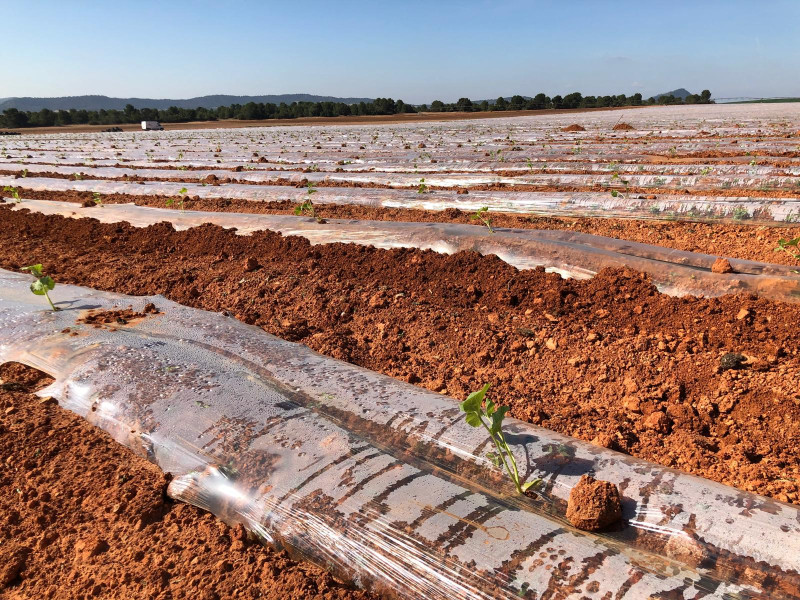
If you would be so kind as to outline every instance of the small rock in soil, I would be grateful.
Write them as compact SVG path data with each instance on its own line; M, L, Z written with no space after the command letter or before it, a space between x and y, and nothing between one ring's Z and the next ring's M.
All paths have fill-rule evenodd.
M644 426L648 429L665 434L669 432L670 426L670 419L663 411L656 411L647 416L644 422Z
M720 274L733 273L734 270L730 262L726 259L721 257L716 259L711 268L712 273Z
M589 475L583 475L577 485L571 490L568 502L566 515L571 524L579 529L589 531L596 531L604 529L619 522L622 516L620 495L617 486L610 482L595 479Z
M257 260L253 257L248 257L245 262L245 271L250 272L254 271L259 268L259 264Z
M720 369L723 371L734 369L738 369L745 363L746 359L741 353L724 353L720 360Z
M75 544L76 560L83 561L108 551L109 547L108 543L102 539L94 538L90 538L88 539L80 540Z

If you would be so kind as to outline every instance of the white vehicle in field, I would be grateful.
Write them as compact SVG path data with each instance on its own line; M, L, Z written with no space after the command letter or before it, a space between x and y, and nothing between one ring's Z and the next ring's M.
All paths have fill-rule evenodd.
M141 124L143 130L148 131L162 131L163 129L162 125L157 121L142 121Z

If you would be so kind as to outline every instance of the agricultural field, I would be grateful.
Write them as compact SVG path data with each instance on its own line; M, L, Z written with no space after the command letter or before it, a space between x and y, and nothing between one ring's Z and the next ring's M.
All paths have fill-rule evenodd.
M4 459L2 513L11 540L26 547L0 573L0 586L21 597L101 596L114 582L162 598L800 598L800 104L674 106L442 122L8 136L0 146L0 441ZM70 594L53 583L65 576L75 583Z

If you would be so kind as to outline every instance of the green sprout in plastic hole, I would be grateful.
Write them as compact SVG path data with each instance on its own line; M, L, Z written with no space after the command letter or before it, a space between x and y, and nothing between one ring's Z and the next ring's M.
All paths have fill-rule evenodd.
M317 215L314 205L311 199L311 196L318 191L310 181L307 186L307 195L302 203L295 207L294 214L300 216L306 214L314 219L319 223L324 223L325 221L321 217Z
M521 482L517 465L514 457L505 439L502 429L502 423L509 408L508 406L497 406L492 400L485 398L491 384L485 384L481 390L471 393L466 400L459 404L460 408L465 414L465 420L472 427L484 427L487 432L497 451L488 452L487 456L496 467L503 466L520 494L524 494L531 488L541 483L541 479L536 479L526 482Z
M480 220L488 229L491 234L495 233L492 223L492 218L488 214L489 208L485 206L479 209L472 215L470 217L471 220Z
M2 189L4 193L10 193L14 199L15 203L21 203L21 198L18 191L19 190L15 187L10 186L6 186Z
M166 207L172 207L177 203L180 210L184 210L184 205L185 197L188 192L187 188L184 187L179 190L179 198L169 198L166 202Z
M49 276L43 274L43 264L36 264L20 269L23 271L28 271L35 277L35 281L30 285L30 289L33 294L40 296L45 296L53 311L61 310L55 306L49 296L48 292L53 290L55 286L55 281Z
M732 216L735 221L742 221L746 219L750 218L750 215L746 208L742 207L738 207L734 209Z

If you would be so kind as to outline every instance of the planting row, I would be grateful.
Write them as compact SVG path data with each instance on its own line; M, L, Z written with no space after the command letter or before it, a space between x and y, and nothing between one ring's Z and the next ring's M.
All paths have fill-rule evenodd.
M731 293L755 293L771 299L793 302L800 301L800 274L792 267L731 259L724 269L715 269L716 257L572 232L492 228L489 220L484 226L428 223L407 223L329 219L320 222L312 218L291 216L191 211L113 204L90 208L69 202L26 200L13 206L44 214L95 218L104 223L126 222L138 227L145 227L167 221L180 230L208 223L234 229L241 234L270 230L287 235L300 235L315 244L339 242L374 246L387 249L400 247L429 249L448 254L471 249L485 255L493 254L517 268L528 269L543 266L566 277L590 277L605 268L629 267L648 274L662 292L674 295L716 296Z
M487 459L487 432L468 426L454 401L317 354L220 315L187 308L158 297L129 297L62 285L53 292L58 312L48 310L28 289L31 277L0 271L0 362L17 361L51 373L56 381L44 392L174 475L169 494L208 509L231 523L242 523L266 541L312 558L362 585L400 598L515 598L548 589L560 597L640 597L662 594L798 598L798 509L655 466L513 420L501 425L522 480L534 484L538 497L519 496L499 464ZM624 524L604 537L578 533L563 523L565 501L585 473L621 483Z

